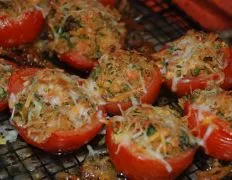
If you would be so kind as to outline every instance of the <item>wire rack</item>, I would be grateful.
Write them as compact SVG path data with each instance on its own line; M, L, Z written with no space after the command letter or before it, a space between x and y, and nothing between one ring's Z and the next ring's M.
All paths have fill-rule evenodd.
M57 155L46 153L27 144L19 137L16 142L11 143L7 143L7 145L0 145L0 179L13 179L17 180L38 179L54 179L57 173L64 171L72 173L79 172L82 163L88 153L87 147L83 147L75 152L68 154ZM131 0L130 3L131 7L135 13L134 20L139 24L144 25L143 38L153 44L155 50L159 50L166 42L171 41L181 36L188 30L193 28L196 29L200 29L199 25L195 23L169 1L165 0L157 0L149 4L152 8L147 8L142 0ZM200 170L205 170L208 166L207 162L209 158L200 151L196 155L194 162L178 179L187 180L196 178L196 172ZM105 151L104 145L102 146L98 143L104 138L104 134L98 134L94 140L90 142L90 143L95 150L101 150ZM173 96L165 95L165 90L162 90L157 102L158 104L165 101L165 103L171 103L171 101L175 101L175 98L170 98ZM7 123L10 116L9 111L0 113L0 123Z

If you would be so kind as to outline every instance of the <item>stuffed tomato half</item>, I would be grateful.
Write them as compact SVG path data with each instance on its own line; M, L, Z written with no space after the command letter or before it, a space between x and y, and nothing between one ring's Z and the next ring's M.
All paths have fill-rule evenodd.
M125 29L123 23L120 22L121 17L117 11L106 7L102 5L99 1L95 0L75 0L71 1L67 0L63 0L61 1L52 3L52 7L49 15L48 16L49 35L50 39L48 43L49 50L56 52L61 61L65 62L77 69L90 70L96 66L98 60L104 52L108 52L112 48L120 48L123 43L124 39Z
M42 11L35 6L36 4L34 1L30 0L13 0L11 1L1 1L0 4L0 46L5 47L12 47L21 45L26 43L30 43L32 42L37 38L41 31L44 23L44 19Z
M167 106L161 107L155 107L148 105L143 105L141 106L134 106L125 111L122 116L113 116L107 125L106 138L106 143L111 161L119 172L123 172L129 179L136 180L136 179L140 180L144 179L148 180L161 179L174 179L184 171L192 162L196 148L196 141L188 130L186 123L181 120L179 114Z
M109 53L103 55L99 61L99 65L95 67L87 80L82 86L91 94L93 99L102 100L99 103L105 107L107 112L111 114L120 114L120 111L129 108L130 106L139 104L143 103L152 104L155 100L159 93L162 81L161 76L159 70L153 62L151 58L143 56L143 54L132 51L116 50L116 51Z
M232 161L232 91L223 91L219 89L211 89L213 90L197 91L193 93L192 101L186 102L185 107L185 113L188 118L188 126L192 131L195 136L198 137L200 146L202 146L206 154L223 160L227 160Z
M10 80L9 90L11 93L9 103L12 113L12 123L18 131L20 135L27 143L49 152L65 152L74 150L89 142L100 130L103 124L101 120L103 120L105 115L104 110L101 108L96 106L88 97L77 85L78 77L69 75L58 69L46 69L42 70L34 69L23 69L14 73L13 74Z
M228 45L218 38L216 34L212 33L197 32L193 31L189 31L186 35L172 42L168 43L164 49L159 52L154 54L153 56L156 60L156 63L160 69L165 79L165 82L168 87L179 96L190 94L193 90L198 89L204 89L210 86L220 86L225 89L229 89L232 88L232 51L228 47Z

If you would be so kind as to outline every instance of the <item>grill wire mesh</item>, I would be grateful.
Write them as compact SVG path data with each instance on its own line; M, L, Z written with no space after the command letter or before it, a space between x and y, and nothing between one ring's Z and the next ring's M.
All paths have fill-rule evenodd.
M57 155L46 153L27 144L19 137L18 137L17 141L12 143L7 143L7 145L0 145L0 179L17 179L21 180L34 179L55 179L56 174L63 171L74 173L79 171L80 167L88 152L87 148L84 147L72 153L68 154ZM144 25L143 38L153 44L155 50L159 50L166 42L171 41L181 36L188 30L193 28L196 29L200 29L198 25L192 21L183 13L176 8L170 1L164 0L156 0L148 5L152 6L153 11L145 6L143 0L130 0L131 7L135 15L134 20L138 23ZM193 163L178 179L187 180L196 178L196 172L200 170L204 170L209 167L208 162L209 158L200 151L198 151ZM96 150L106 153L104 145L100 145L104 135L100 133L94 140L89 143ZM176 99L169 95L165 95L165 90L163 90L157 102L158 105L164 103L173 103ZM9 112L5 111L5 112L0 113L0 127L2 123L7 123L10 116Z

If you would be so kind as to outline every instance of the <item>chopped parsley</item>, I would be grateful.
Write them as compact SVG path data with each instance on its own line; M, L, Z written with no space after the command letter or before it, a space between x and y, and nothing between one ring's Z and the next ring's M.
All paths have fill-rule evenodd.
M181 134L179 138L180 138L180 146L182 149L186 149L185 148L190 146L190 140L188 135L185 131L181 131Z
M0 87L0 100L4 100L7 96L7 94L6 90L2 87Z
M18 111L22 109L23 105L20 103L16 103L15 106L16 110Z
M151 136L156 132L156 128L152 125L150 124L148 128L147 129L147 133L146 131L147 136Z
M198 76L200 73L201 69L197 67L192 71L192 75L194 76Z

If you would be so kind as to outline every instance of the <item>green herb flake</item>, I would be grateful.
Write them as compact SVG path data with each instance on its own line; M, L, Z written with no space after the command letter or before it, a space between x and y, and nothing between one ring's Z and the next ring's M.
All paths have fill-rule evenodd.
M23 105L20 103L16 103L15 106L16 110L18 111L22 109Z
M148 128L147 129L147 133L146 131L147 136L151 136L156 132L156 128L152 125L150 124Z
M112 80L107 80L108 83L112 84Z
M177 77L180 77L182 73L181 70L177 70L176 73Z
M0 100L4 100L7 96L7 94L6 90L2 87L0 87Z
M123 84L123 90L127 91L131 89L130 88L128 84Z
M189 137L185 131L182 131L180 136L179 139L180 137L181 148L184 149L185 147L189 147L190 145L190 141Z
M174 48L175 47L171 46L167 49L168 53L172 54L170 53L173 53L174 49Z
M200 73L201 69L199 68L195 68L192 72L193 77L194 76L198 76Z

